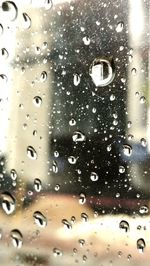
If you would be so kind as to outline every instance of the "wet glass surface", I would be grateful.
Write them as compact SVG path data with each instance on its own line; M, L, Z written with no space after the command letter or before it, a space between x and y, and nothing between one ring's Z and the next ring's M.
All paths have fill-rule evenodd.
M0 120L1 124L0 137L0 257L3 265L16 266L25 265L61 266L65 265L110 266L149 266L150 230L149 208L150 204L150 123L149 94L149 0L116 0L112 1L82 0L43 0L21 1L0 1Z

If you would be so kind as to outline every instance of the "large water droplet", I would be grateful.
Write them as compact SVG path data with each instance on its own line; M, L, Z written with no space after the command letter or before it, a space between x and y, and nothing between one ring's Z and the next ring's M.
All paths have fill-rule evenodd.
M95 182L96 181L100 178L99 177L97 173L93 172L91 172L90 177L91 180Z
M129 225L127 221L123 220L122 220L119 225L119 228L125 231L126 232L130 231L129 230Z
M15 203L15 199L9 192L5 192L1 194L2 202L2 207L6 214L9 215L13 213L15 209L16 205Z
M45 0L44 6L46 10L47 10L51 9L53 5L53 1L51 0Z
M52 170L54 173L58 173L58 166L56 161L53 161Z
M77 160L78 159L73 156L69 156L68 158L68 162L71 164L76 164Z
M55 257L60 256L64 255L63 254L63 253L60 249L56 248L53 249L53 254Z
M14 21L17 17L18 13L18 9L16 5L13 1L4 1L2 4L2 10L6 13L6 17L5 18L11 21Z
M34 188L36 192L40 192L42 188L42 183L40 179L36 178L35 177L34 184Z
M79 131L75 131L73 134L72 138L74 142L81 142L86 140L86 139L85 135L81 132Z
M27 155L30 159L35 160L37 159L37 153L33 147L32 146L28 146L27 149Z
M44 71L41 73L40 80L41 82L45 82L47 79L47 73L48 72Z
M23 243L23 237L21 233L18 229L13 229L15 230L12 230L10 234L12 241L12 243L15 248L21 248Z
M44 228L45 226L46 228L47 223L47 219L46 218L41 212L37 211L35 212L34 212L33 216L36 224L40 227Z
M125 144L124 146L123 144L123 151L124 155L130 157L132 153L132 147L129 145Z
M37 96L36 95L33 99L33 102L36 107L40 107L42 103L42 101L41 97Z
M101 58L97 58L95 59L90 67L89 72L90 76L91 76L94 83L96 87L101 87L109 85L113 80L115 76L115 69L114 62L112 57L108 58L102 57Z
M31 26L31 19L27 13L23 13L24 25L23 23L24 29L29 29Z
M79 202L81 205L85 204L86 200L86 197L84 193L81 193L79 196Z
M62 219L62 222L65 228L68 229L72 229L72 224L67 220L66 219Z
M124 27L124 23L123 22L119 22L117 25L116 30L117 32L121 32L122 31Z
M74 74L73 82L75 86L78 86L81 80L80 75L76 74Z
M143 238L141 238L137 240L137 248L139 252L139 253L143 253L146 246L145 242Z
M69 122L69 125L72 126L76 125L76 121L73 117Z
M148 206L144 205L140 207L139 212L142 214L146 214L150 211L149 210Z

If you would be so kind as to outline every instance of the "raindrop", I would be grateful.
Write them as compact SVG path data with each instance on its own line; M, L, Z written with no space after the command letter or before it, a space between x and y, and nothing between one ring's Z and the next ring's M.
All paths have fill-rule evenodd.
M141 145L144 147L148 146L147 145L146 139L142 138L141 139Z
M124 23L123 22L119 22L117 25L116 30L117 32L121 32L122 31L124 27Z
M42 183L40 179L36 178L35 177L34 184L34 188L36 192L40 192L42 188Z
M132 122L130 121L127 122L127 127L130 128L131 128L132 124Z
M75 131L73 134L72 138L74 142L81 142L86 140L86 139L85 135L81 132L79 131Z
M24 29L29 29L31 26L31 19L27 13L23 13L24 25Z
M124 146L123 144L123 151L124 155L130 157L132 153L132 147L129 145L125 144Z
M1 56L3 59L7 59L9 55L8 50L7 52L6 48L2 48L1 51Z
M12 243L15 248L21 248L23 243L23 237L21 233L18 229L15 229L11 231L10 235L12 242Z
M79 85L81 80L80 75L76 74L74 74L73 82L75 86L78 86Z
M85 213L81 213L81 217L82 221L87 222L88 220L88 215Z
M85 244L85 240L83 239L79 239L78 241L81 247Z
M87 45L87 47L90 43L91 42L89 37L83 37L83 39L82 39L84 43L84 45Z
M62 222L65 228L68 229L72 229L72 226L70 222L67 221L69 220L63 219L62 218Z
M2 207L6 214L9 215L13 213L15 209L16 205L15 207L15 199L9 192L5 192L1 194L2 202Z
M37 211L36 212L35 211L33 215L35 223L40 227L44 228L45 227L47 226L47 219L46 218L41 212Z
M32 146L28 146L27 149L27 155L30 159L34 160L37 160L37 153L33 147Z
M150 211L149 210L148 206L144 205L142 206L141 206L139 210L140 214L146 214Z
M90 177L91 180L95 182L96 181L100 178L99 177L97 173L93 172L91 172Z
M2 9L6 14L7 17L5 18L10 20L13 21L17 18L18 12L18 11L17 7L13 1L5 1L4 3L3 1L1 8L2 6Z
M37 96L36 95L33 99L33 102L36 107L40 107L42 103L42 101L41 97Z
M76 121L73 117L69 122L69 125L72 126L76 125Z
M68 162L71 164L76 164L77 160L78 159L73 156L69 156L68 158Z
M125 171L125 167L123 166L119 166L119 173L124 173Z
M58 173L58 166L56 161L53 161L52 170L54 173Z
M16 180L17 178L17 173L15 169L12 169L10 172L10 176L12 180Z
M0 83L3 82L1 83L6 84L8 80L7 76L4 74L0 74Z
M40 80L41 82L45 82L47 79L47 73L48 72L44 71L41 73Z
M63 253L60 249L56 248L53 249L53 254L55 257L60 256L64 255L63 254Z
M114 101L115 100L115 96L116 95L112 94L110 96L110 101Z
M47 10L51 9L53 5L53 1L51 0L45 0L45 2L44 6L46 10Z
M140 103L143 104L147 101L146 100L144 96L141 96L140 99Z
M60 187L60 185L58 184L56 184L54 189L56 190L54 191L59 191Z
M129 230L129 225L127 221L123 220L122 220L119 225L119 228L125 231L126 232L130 231Z
M141 238L137 240L137 248L139 252L139 253L143 253L146 245L144 240L145 239Z
M102 57L100 58L96 58L91 65L89 71L89 73L96 87L101 87L109 85L113 80L115 76L115 69L114 62L112 57L108 58Z
M71 218L71 222L73 225L76 221L76 220L75 216L72 216Z
M59 152L58 151L54 151L54 157L58 158L59 156Z
M4 34L3 33L3 27L1 23L0 25L0 35Z
M129 55L128 59L129 57L129 59L130 64L133 60L133 57L134 56L130 55Z
M132 68L131 73L132 75L136 75L137 71L136 68Z
M83 205L83 203L84 205L86 201L86 197L84 193L81 193L79 196L79 204Z

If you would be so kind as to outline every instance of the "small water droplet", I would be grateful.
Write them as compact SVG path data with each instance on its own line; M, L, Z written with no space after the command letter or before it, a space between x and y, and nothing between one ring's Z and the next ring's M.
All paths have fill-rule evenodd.
M123 151L124 155L130 157L132 153L132 147L129 145L125 144L124 146L123 144Z
M37 96L36 95L33 99L33 102L36 107L40 107L42 103L42 101L41 97Z
M115 76L115 69L114 62L112 57L108 58L102 57L100 58L96 58L93 62L91 66L90 65L89 73L96 87L101 87L109 85L113 80Z
M132 124L132 122L130 121L127 122L127 127L130 128L131 128Z
M140 207L139 212L142 214L146 214L150 211L149 210L148 206L144 205Z
M125 171L125 167L123 166L119 166L119 173L124 173Z
M140 103L143 104L146 102L146 98L143 96L141 96L140 99Z
M2 207L6 214L8 215L12 214L15 210L16 205L15 203L15 199L9 192L5 192L1 194L2 202Z
M8 50L7 52L6 48L2 48L1 51L1 56L3 59L7 59L9 55Z
M16 180L17 178L17 173L15 169L13 169L10 171L10 175L12 180Z
M22 16L23 14L24 23L23 27L24 25L24 29L29 29L31 26L31 19L27 13L23 13Z
M40 179L36 178L35 177L34 184L34 188L36 192L40 192L42 188L42 183Z
M1 85L5 85L7 83L8 79L6 75L4 74L0 74L0 83Z
M54 173L58 173L58 166L56 161L53 161L52 170Z
M125 231L126 232L130 231L129 230L129 225L127 221L123 220L122 220L119 225L119 228Z
M86 37L82 37L84 38L82 39L84 43L84 45L88 45L87 46L89 45L91 41L89 37L85 36Z
M128 59L129 57L129 59L130 64L133 60L133 57L134 56L130 55L129 55Z
M88 215L85 213L81 213L81 217L82 221L87 222L88 220Z
M0 35L4 34L3 33L3 29L4 31L2 24L0 24Z
M32 146L28 146L27 149L27 155L30 159L35 160L37 160L37 156L38 158L37 153L35 150Z
M73 134L72 138L74 142L81 142L86 140L86 139L85 135L81 132L79 131L75 131Z
M147 146L147 142L145 138L141 138L141 144L144 148L145 147Z
M95 182L96 181L100 178L99 177L97 173L93 172L91 172L90 177L91 180Z
M137 240L137 248L139 252L139 253L143 253L146 246L145 242L143 238L141 238Z
M46 10L47 10L51 9L53 5L53 1L51 0L45 0L44 6Z
M47 79L47 73L48 72L44 71L41 73L40 80L41 82L45 82Z
M127 254L129 255L127 257L128 261L130 261L132 257L131 254Z
M137 72L136 68L132 68L131 73L134 77L137 73Z
M71 218L71 222L73 225L76 221L76 220L75 216L72 216Z
M78 86L79 85L81 80L80 75L76 74L74 74L73 82L75 86Z
M117 25L116 30L118 32L122 32L122 31L124 27L124 23L123 22L119 22Z
M66 219L62 219L62 222L65 228L68 229L72 229L72 224L67 220Z
M17 17L18 13L18 9L16 5L13 1L5 1L1 4L3 5L1 6L3 11L4 11L5 14L6 12L5 16L6 14L5 18L11 21L14 21Z
M85 244L85 240L83 239L79 239L78 241L81 247Z
M35 213L34 211L33 217L35 222L38 226L43 228L47 226L47 219L46 218L41 212L37 211Z
M78 159L73 156L69 156L68 158L68 162L71 164L76 164L77 160Z
M79 204L83 205L84 204L86 203L86 197L84 193L81 193L79 196Z
M18 229L15 229L11 231L10 235L12 242L12 243L15 248L21 248L23 243L23 237L21 233Z
M73 117L69 122L69 125L72 126L76 125L76 121Z
M116 95L112 94L110 96L110 101L114 101L115 100L115 96Z
M59 248L54 248L53 250L53 254L55 257L60 256L64 255L63 254L62 250L58 249Z
M58 158L59 156L59 152L58 151L54 151L54 157Z

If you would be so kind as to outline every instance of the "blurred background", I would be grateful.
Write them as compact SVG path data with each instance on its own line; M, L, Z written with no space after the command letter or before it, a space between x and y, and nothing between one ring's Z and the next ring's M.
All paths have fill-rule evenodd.
M1 247L0 256L3 265L49 265L53 266L62 265L87 265L102 266L106 265L123 266L130 265L134 266L149 265L149 244L150 149L149 68L149 0L117 0L111 1L83 0L31 0L21 1L0 1L0 120L1 124L0 137L0 187L1 195L0 200L1 206L0 243Z

